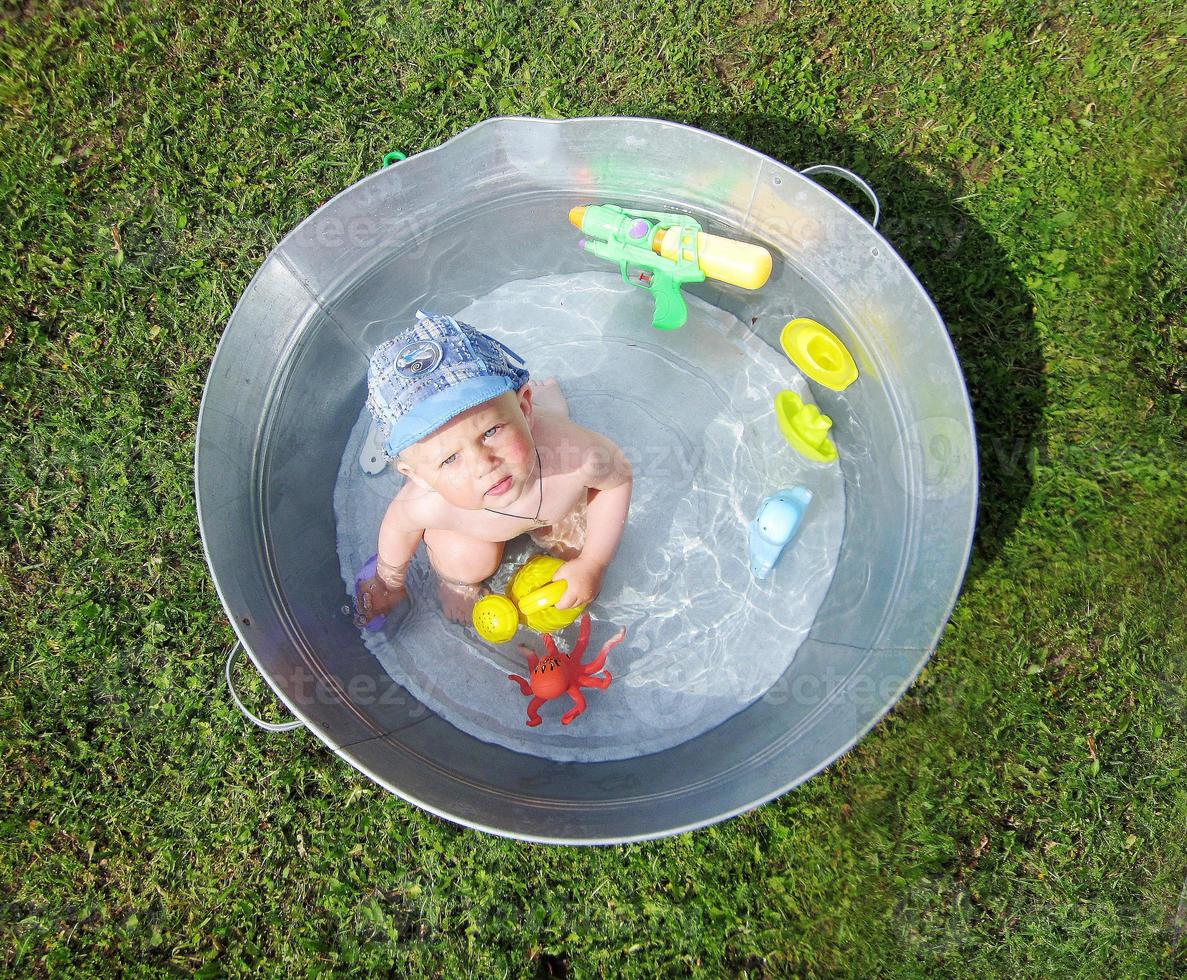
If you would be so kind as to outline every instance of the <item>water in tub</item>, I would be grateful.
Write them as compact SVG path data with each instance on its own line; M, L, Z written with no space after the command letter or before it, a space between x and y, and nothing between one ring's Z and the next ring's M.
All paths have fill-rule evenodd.
M543 652L541 637L524 628L513 643L495 646L442 617L423 546L409 571L412 611L398 625L361 635L389 675L442 718L478 738L559 761L592 761L633 757L672 747L715 727L764 694L784 674L810 627L830 583L843 533L844 493L839 466L810 463L787 447L773 413L774 394L789 387L810 401L808 386L784 356L758 339L735 317L689 295L689 319L680 331L656 331L649 326L649 298L613 274L599 271L510 282L455 312L457 317L497 337L524 357L534 379L557 378L575 421L616 441L633 465L634 487L627 527L598 599L589 608L595 625L586 660L622 626L627 637L606 660L614 681L606 690L584 689L588 710L566 727L559 720L573 703L565 694L541 707L542 725L526 727L527 699L506 675L529 673L519 642ZM362 563L375 551L379 522L403 480L391 467L370 474L359 464L372 424L363 405L342 459L334 497L341 571L348 592ZM749 524L764 496L798 483L815 495L799 533L767 580L756 580L749 568ZM513 569L537 551L526 536L508 543L503 565L490 584L500 591ZM562 649L570 649L578 631L576 623L557 637ZM406 325L393 322L381 335L395 335Z

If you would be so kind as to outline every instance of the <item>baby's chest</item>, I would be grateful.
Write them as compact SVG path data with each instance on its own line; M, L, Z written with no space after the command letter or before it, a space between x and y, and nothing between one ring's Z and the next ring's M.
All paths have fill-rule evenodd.
M569 475L560 474L545 479L542 505L540 517L544 524L553 524L570 514L573 510L587 501L588 491L584 477L580 475Z

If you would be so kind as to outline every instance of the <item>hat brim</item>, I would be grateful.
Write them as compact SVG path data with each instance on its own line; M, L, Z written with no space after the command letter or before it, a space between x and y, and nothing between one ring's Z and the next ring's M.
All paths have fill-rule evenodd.
M388 456L394 458L402 450L428 436L458 415L484 402L510 391L518 391L512 378L501 376L485 376L464 380L436 393L406 413L392 426L385 443L385 450Z

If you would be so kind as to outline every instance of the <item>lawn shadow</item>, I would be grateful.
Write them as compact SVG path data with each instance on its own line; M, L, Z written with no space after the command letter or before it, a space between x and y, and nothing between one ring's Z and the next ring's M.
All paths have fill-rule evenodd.
M1044 450L1041 422L1047 397L1044 363L1034 321L1032 300L998 244L960 204L977 189L970 177L934 161L893 157L867 142L836 131L821 135L816 128L761 114L712 114L677 120L737 141L797 169L822 162L849 168L867 180L879 195L883 214L878 228L909 265L939 309L957 351L969 391L976 424L980 470L978 526L969 573L975 575L996 557L1013 532L1033 486L1034 468ZM824 187L869 217L870 203L846 181L824 177Z

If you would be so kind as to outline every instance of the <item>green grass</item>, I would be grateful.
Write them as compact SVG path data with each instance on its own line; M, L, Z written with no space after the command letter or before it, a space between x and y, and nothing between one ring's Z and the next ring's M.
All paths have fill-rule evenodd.
M1187 172L1183 154L1187 19L1174 2L911 2L848 6L819 0L646 5L571 3L247 4L233 14L182 4L29 3L0 13L0 459L3 475L0 725L0 964L13 975L378 973L493 976L704 975L1170 975L1187 964L1185 904L1187 595L1187 339ZM590 850L518 845L457 828L385 795L304 733L267 737L245 726L221 687L221 654L232 638L202 561L191 488L192 443L204 373L235 300L270 247L317 205L376 167L387 149L423 150L493 114L658 116L714 129L797 166L826 161L858 168L884 195L888 235L936 299L956 341L975 401L983 469L981 528L965 592L930 667L886 721L833 768L777 802L715 828L656 843ZM262 683L244 671L250 704L267 706Z

